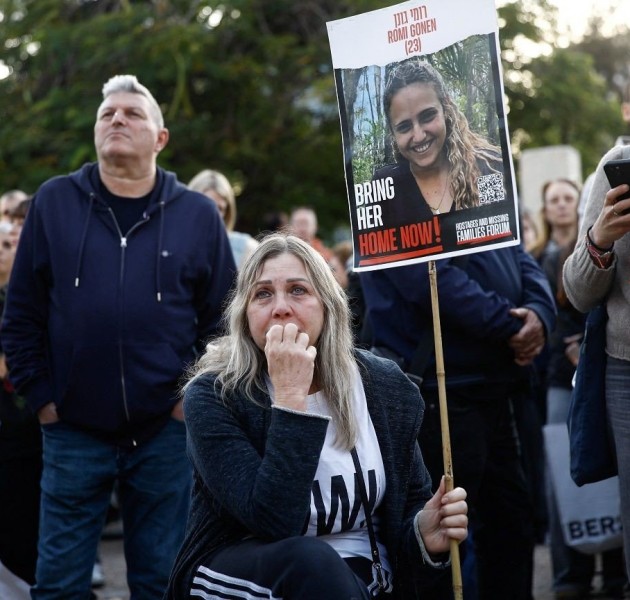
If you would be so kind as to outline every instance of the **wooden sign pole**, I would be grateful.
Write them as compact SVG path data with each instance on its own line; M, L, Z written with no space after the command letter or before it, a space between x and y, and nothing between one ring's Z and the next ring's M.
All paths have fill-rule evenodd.
M442 447L445 479L447 492L453 490L454 484L449 427L446 395L444 362L442 342L437 281L437 274L435 261L431 260L428 264L430 282L435 348L436 368L442 440ZM463 600L463 590L458 540L450 540L450 548L452 571L453 590L455 600Z

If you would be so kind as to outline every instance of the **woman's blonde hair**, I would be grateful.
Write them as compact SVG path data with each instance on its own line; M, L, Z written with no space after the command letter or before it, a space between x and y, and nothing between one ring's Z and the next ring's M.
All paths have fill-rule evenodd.
M477 180L481 173L477 161L485 162L489 172L498 173L496 166L501 160L500 148L491 144L482 136L472 131L465 116L453 101L447 91L441 76L432 65L418 58L414 57L398 64L389 74L383 97L383 104L391 135L394 154L398 162L407 162L401 154L396 144L390 117L390 107L394 95L402 89L415 83L428 84L433 87L443 108L446 125L446 138L445 143L446 155L449 165L449 176L455 209L474 207L479 205L479 196Z
M328 400L337 429L337 443L350 450L356 440L356 426L352 405L355 365L349 308L346 295L335 279L329 266L320 254L296 236L284 233L274 233L265 237L239 270L236 286L231 295L223 317L223 323L226 334L209 343L204 354L199 360L190 374L191 379L207 373L215 374L224 400L229 401L229 394L237 392L245 394L248 399L255 402L254 393L256 388L266 392L265 374L267 369L265 353L256 346L249 329L247 311L255 285L266 262L283 254L293 255L302 262L318 296L323 306L324 315L322 331L316 344L317 352L314 377Z
M209 169L204 169L192 178L188 184L189 189L205 194L208 191L213 191L220 195L226 202L224 221L227 231L233 231L236 221L237 216L236 211L236 203L234 189L225 175L218 171Z

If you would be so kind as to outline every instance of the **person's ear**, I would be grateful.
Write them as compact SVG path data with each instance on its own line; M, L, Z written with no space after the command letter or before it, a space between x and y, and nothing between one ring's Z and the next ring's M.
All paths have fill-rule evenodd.
M155 146L155 150L158 154L167 144L169 140L170 135L168 129L163 128L158 132L157 140Z
M624 122L629 123L630 123L630 102L623 102L621 106L621 111Z

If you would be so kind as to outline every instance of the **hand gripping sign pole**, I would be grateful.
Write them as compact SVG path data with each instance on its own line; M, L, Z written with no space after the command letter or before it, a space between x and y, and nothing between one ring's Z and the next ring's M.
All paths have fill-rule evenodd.
M430 281L431 301L433 320L437 380L442 442L442 446L446 491L451 491L454 487L454 483L446 396L444 358L443 354L437 283L436 261L432 260L428 262L428 268ZM454 600L463 600L463 589L458 540L450 539L450 547Z

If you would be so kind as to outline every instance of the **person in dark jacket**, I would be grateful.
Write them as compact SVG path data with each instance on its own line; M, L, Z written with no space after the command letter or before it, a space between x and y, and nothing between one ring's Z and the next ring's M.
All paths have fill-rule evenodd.
M555 322L555 305L545 276L535 261L519 245L437 261L437 282L454 480L468 491L471 511L471 529L477 563L479 598L507 598L518 600L528 597L533 542L532 513L519 453L512 404L516 396L526 393L529 379L525 368L541 350ZM437 481L444 471L439 413L438 387L435 362L430 284L427 263L360 273L374 346L398 358L404 369L422 378L421 390L427 406L419 441L431 477ZM437 585L422 598L450 598L450 591Z
M210 343L185 387L184 409L194 473L193 497L186 537L171 576L166 598L284 598L288 600L333 600L380 597L412 599L431 579L443 578L451 540L464 540L467 530L465 491L458 487L446 493L444 480L432 498L430 481L416 440L422 419L423 403L418 391L393 362L353 348L348 301L323 257L305 242L293 235L273 234L265 238L240 270L236 289L225 315L227 335Z
M43 473L38 555L33 599L60 599L89 597L92 569L114 482L118 478L129 585L133 598L152 600L163 595L172 562L183 537L191 484L191 468L185 452L185 428L177 389L179 378L218 326L223 301L232 284L235 267L225 230L215 206L177 181L176 176L157 167L157 157L170 138L159 107L151 93L130 74L111 78L103 87L103 100L97 112L94 137L98 163L84 165L78 172L46 181L36 192L23 229L10 282L1 334L12 382L39 419L43 432Z

